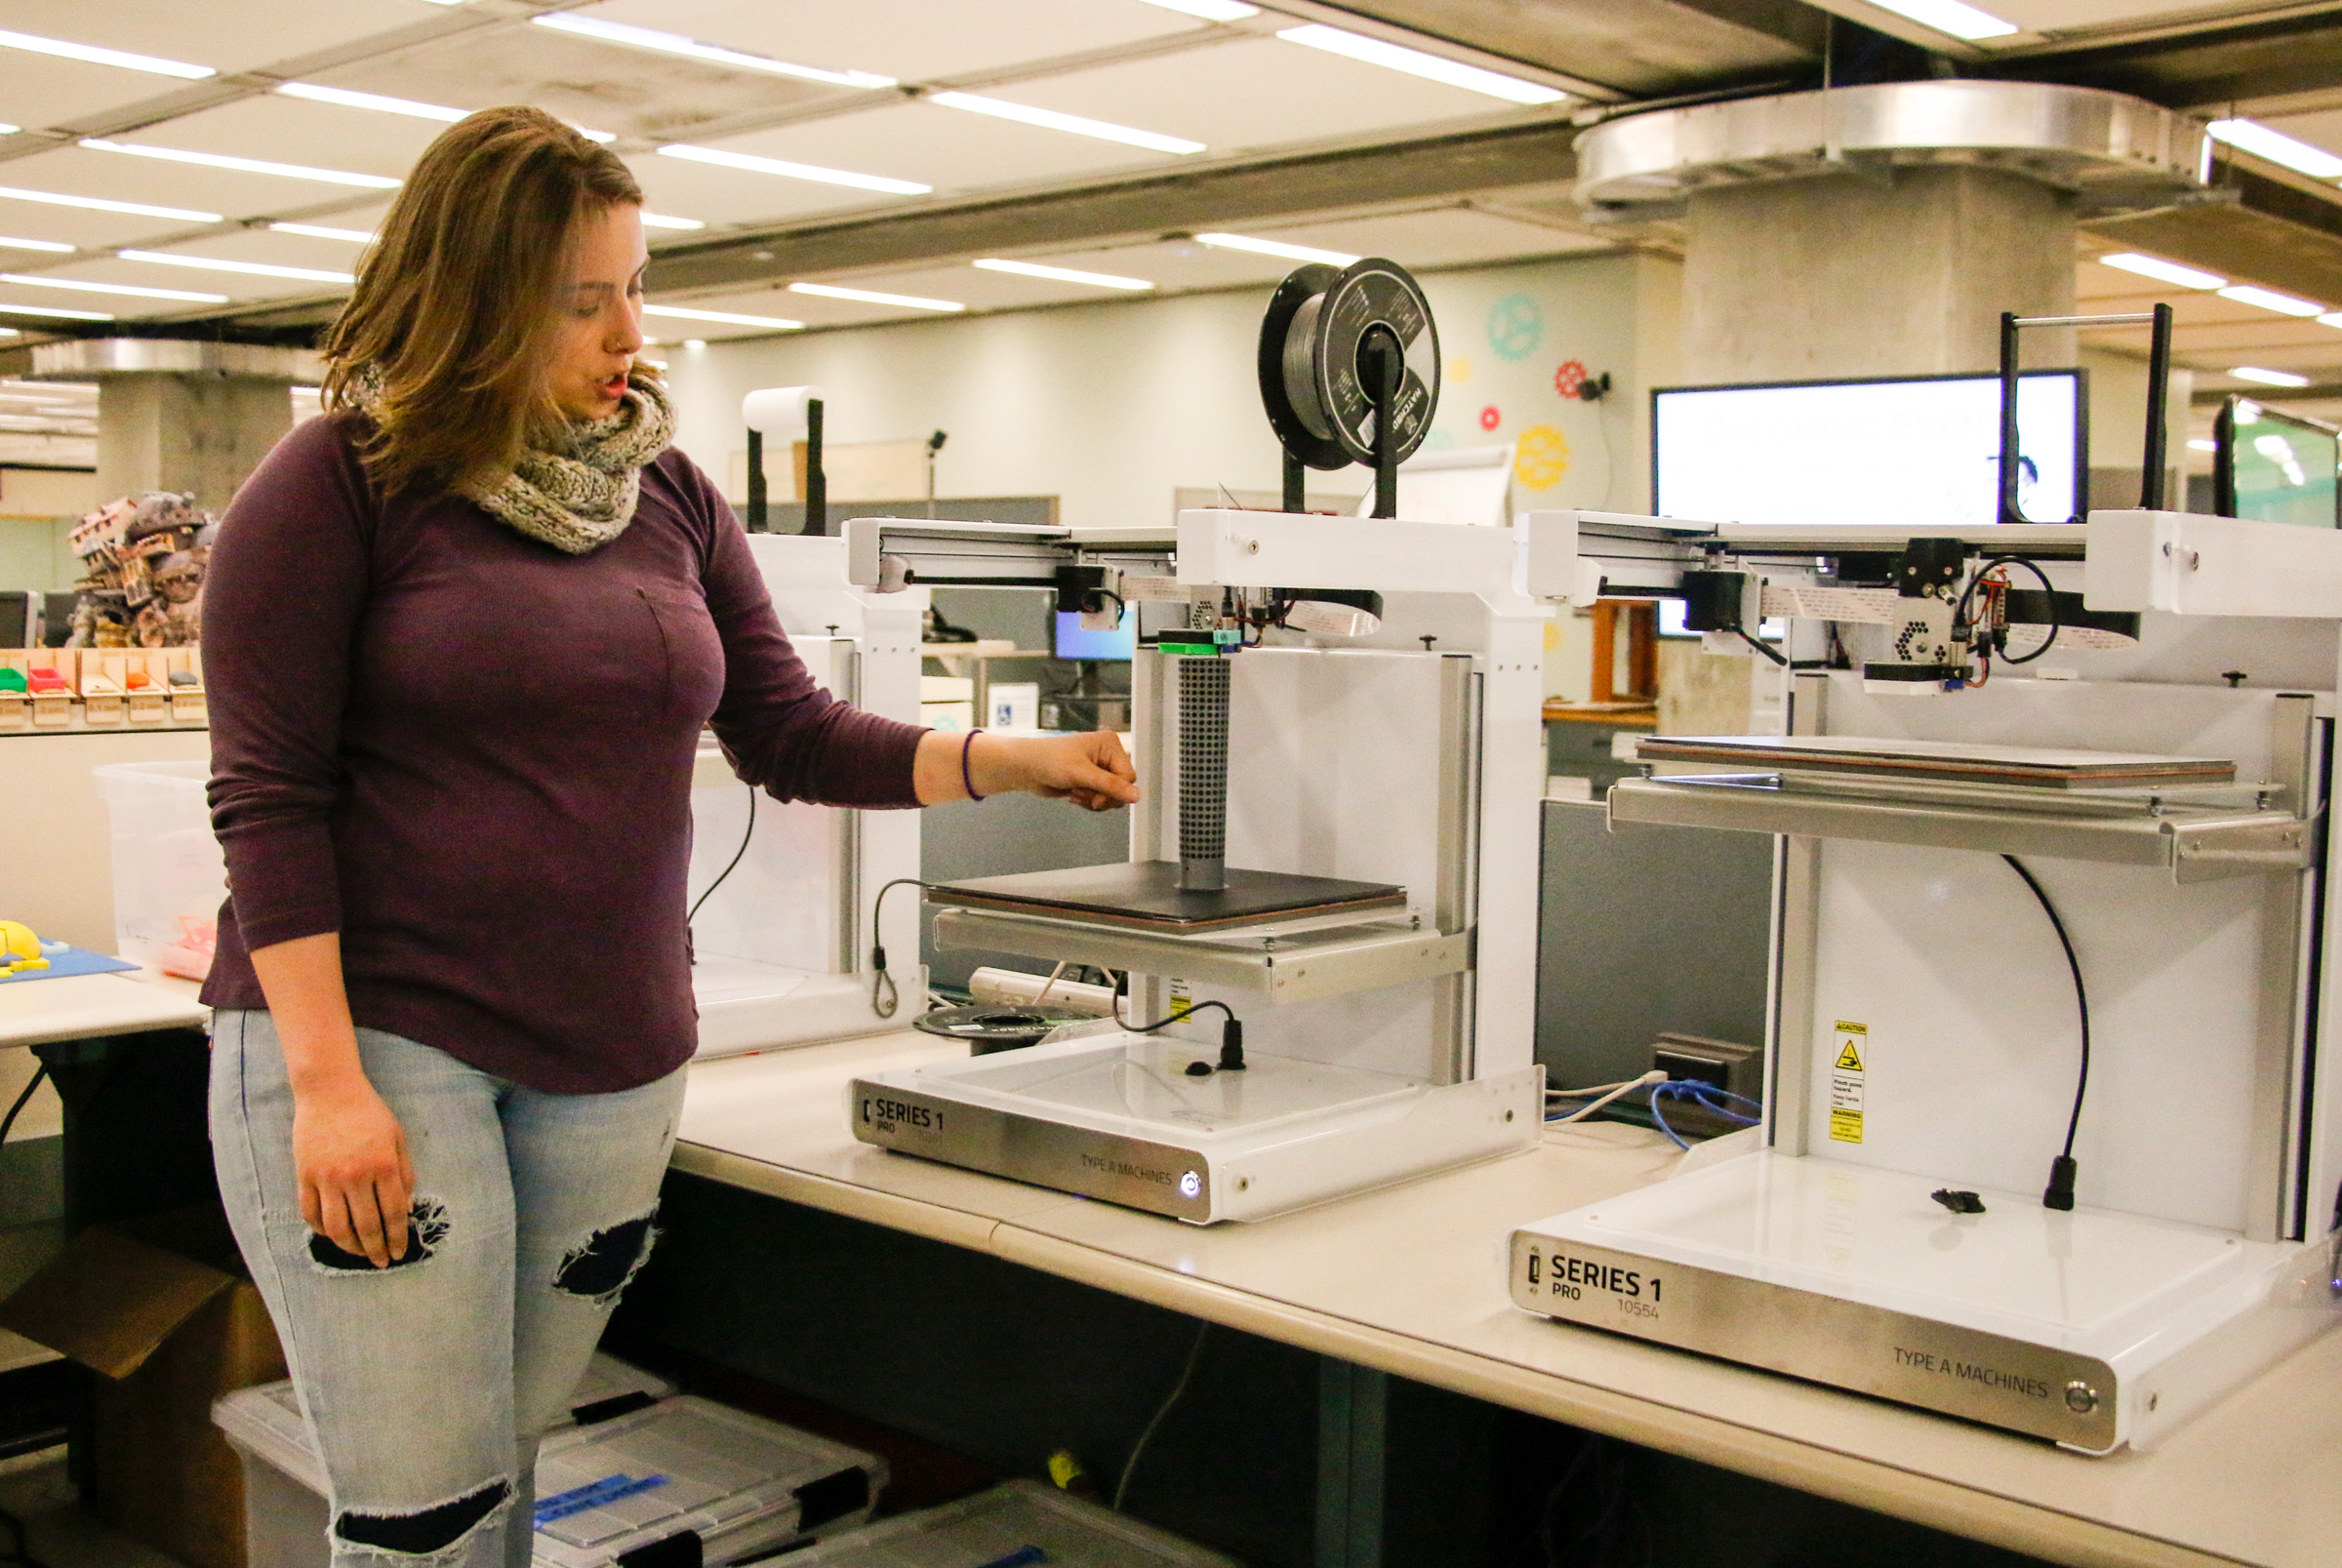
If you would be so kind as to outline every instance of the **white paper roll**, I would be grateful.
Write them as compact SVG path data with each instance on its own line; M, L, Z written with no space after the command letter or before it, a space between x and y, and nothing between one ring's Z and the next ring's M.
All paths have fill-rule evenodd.
M757 389L747 394L742 404L742 419L747 427L768 435L795 436L804 433L807 425L807 403L824 397L819 386L794 386Z

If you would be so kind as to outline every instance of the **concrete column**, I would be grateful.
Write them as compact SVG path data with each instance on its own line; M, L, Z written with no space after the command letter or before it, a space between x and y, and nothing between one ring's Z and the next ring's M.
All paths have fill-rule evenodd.
M101 377L99 417L98 488L102 500L153 489L194 493L199 506L217 512L291 424L290 380L201 374L126 374Z
M154 489L193 493L198 506L218 512L292 423L290 386L314 380L321 371L314 355L303 351L251 345L146 340L99 340L37 345L33 379L94 381L100 384L98 488L101 500Z
M1687 201L1682 337L1685 380L1694 383L1992 371L1997 365L1999 314L2056 315L2074 311L2076 222L2066 194L2021 175L1958 164L1855 171L1693 190ZM2022 344L2027 365L2072 364L2075 345L2070 331L2030 331Z

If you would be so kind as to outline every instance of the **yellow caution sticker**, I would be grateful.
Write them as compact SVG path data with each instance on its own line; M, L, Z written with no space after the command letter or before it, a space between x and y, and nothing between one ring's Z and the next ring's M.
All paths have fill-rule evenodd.
M1837 1050L1830 1075L1829 1137L1834 1141L1857 1145L1863 1143L1863 1131L1866 1072L1862 1052L1868 1045L1866 1025L1839 1020L1834 1025Z

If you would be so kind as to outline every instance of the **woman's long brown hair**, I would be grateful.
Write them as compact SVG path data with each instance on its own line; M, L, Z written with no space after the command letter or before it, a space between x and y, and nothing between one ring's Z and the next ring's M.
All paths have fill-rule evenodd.
M543 369L584 220L614 203L641 203L640 188L621 159L541 109L505 106L477 112L450 127L424 152L364 260L351 299L325 339L325 402L334 411L356 408L359 378L380 376L375 430L363 451L368 473L386 495L420 484L464 489L510 470L531 439L562 419L545 388Z

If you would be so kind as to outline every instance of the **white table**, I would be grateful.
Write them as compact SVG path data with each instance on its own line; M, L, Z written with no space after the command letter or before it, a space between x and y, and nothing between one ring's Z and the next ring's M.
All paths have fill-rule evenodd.
M2273 1568L2328 1568L2342 1558L2342 1335L2328 1335L2183 1429L2160 1452L2092 1459L1918 1412L1535 1317L1512 1307L1505 1291L1504 1248L1512 1226L1660 1178L1675 1155L1656 1136L1611 1123L1551 1133L1540 1149L1260 1224L1203 1228L866 1147L849 1135L843 1088L854 1074L957 1056L964 1048L908 1031L898 1034L694 1065L674 1163L686 1172L974 1250L1330 1356L2051 1560L2080 1565L2248 1563Z
M101 1037L152 1029L205 1026L210 1011L194 999L195 984L158 975L115 972L0 985L0 1047L36 1045L65 1039Z

